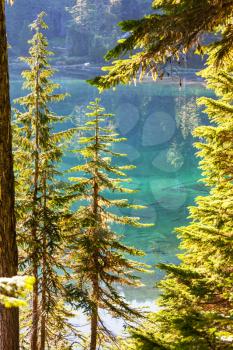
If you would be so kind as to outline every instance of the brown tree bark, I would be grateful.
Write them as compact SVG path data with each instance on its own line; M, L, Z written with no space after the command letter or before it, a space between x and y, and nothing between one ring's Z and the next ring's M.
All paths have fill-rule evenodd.
M44 221L44 229L43 236L42 267L42 281L41 302L41 320L40 341L40 350L45 350L46 340L46 301L47 279L46 272L47 258L47 242L45 228L47 200L47 181L46 174L44 171L43 178L43 199Z
M90 350L96 350L97 346L98 338L97 340L98 326L98 321L99 311L98 307L99 299L99 283L98 262L98 257L99 253L97 248L93 254L93 266L94 270L92 278L92 301L94 302L94 306L91 313L91 335ZM98 184L96 180L96 178L94 178L93 195L93 209L94 215L96 218L96 222L98 219L98 201L99 191ZM94 229L92 234L94 235L93 240L98 239L96 229Z
M35 280L33 287L32 307L32 321L31 340L31 350L38 350L38 324L39 320L38 309L38 291L38 270L37 263L34 263L33 270L33 276Z
M97 247L93 253L93 266L94 270L92 278L92 300L95 306L94 306L91 313L91 333L90 350L96 350L97 346L98 338L97 340L99 310L98 306L99 302L99 281L98 264L98 260L99 252ZM95 175L93 181L93 206L92 208L96 223L98 220L98 208L99 190L97 174L98 170L96 167L95 171ZM96 148L95 155L95 160L97 163L98 155L98 149L99 139L98 137L99 133L99 129L98 116L96 116L96 121L95 144ZM98 232L95 227L92 233L94 240L98 239Z
M93 308L91 314L91 333L90 350L96 350L97 346L97 341L98 323L98 315L99 311L98 308L99 290L99 286L98 275L96 275L93 280L92 283L93 292L92 295L92 301L93 299L96 305Z
M33 288L32 309L32 321L31 344L31 350L38 350L38 337L39 315L39 291L38 268L38 251L37 242L38 220L38 198L39 176L39 154L40 150L39 137L39 76L40 72L39 70L38 59L36 65L37 69L35 86L36 94L36 100L35 123L35 149L34 172L34 179L33 202L33 217L34 223L32 229L32 237L34 242L33 261L33 274L35 281Z
M11 114L9 90L8 56L7 49L6 27L5 18L5 0L0 0L0 277L11 277L17 274L18 257L16 241L14 206L14 183L13 166L12 145L11 122ZM1 304L0 309L0 350L19 350L19 333L18 308L5 309Z

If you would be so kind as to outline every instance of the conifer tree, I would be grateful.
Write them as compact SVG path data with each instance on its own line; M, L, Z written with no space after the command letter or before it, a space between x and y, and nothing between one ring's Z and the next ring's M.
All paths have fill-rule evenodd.
M205 43L202 36L206 33L216 33L220 34L215 42L216 48L215 59L218 66L226 58L233 55L232 51L233 45L233 30L232 26L233 4L231 0L204 0L200 1L194 0L153 0L152 5L153 13L146 16L138 20L127 20L120 23L121 29L129 35L124 39L120 39L117 45L105 55L106 60L113 60L112 64L102 69L108 73L106 75L97 77L89 82L101 89L113 87L120 83L126 84L139 77L142 78L145 74L149 74L153 79L162 78L166 72L166 66L170 64L181 63L186 53L193 48L197 48L200 54Z
M82 177L75 176L70 179L74 182L72 192L74 201L84 201L85 204L81 205L74 215L71 222L73 222L69 228L72 232L71 238L72 242L69 260L71 263L70 267L74 272L74 282L73 286L78 285L79 289L84 291L86 295L87 307L90 317L91 329L90 350L95 350L106 337L112 337L100 314L101 309L110 313L113 317L122 318L127 322L131 321L135 317L140 317L140 313L129 306L117 288L118 285L140 286L140 282L137 277L133 275L130 271L144 271L144 265L128 259L126 255L139 256L143 254L140 250L124 245L117 234L113 229L113 224L130 225L137 227L149 226L145 224L141 224L139 218L119 216L112 211L113 207L125 209L130 208L139 209L143 207L129 204L127 199L112 199L107 193L133 193L133 190L125 188L122 184L129 181L125 176L124 170L131 170L134 166L120 166L114 165L112 158L124 156L121 154L114 152L113 145L118 142L124 141L108 126L107 121L112 115L106 114L104 108L100 106L100 101L97 99L89 105L90 112L87 116L88 120L83 127L78 128L86 135L79 139L80 149L75 151L84 160L83 164L72 167L70 171L75 173L80 172ZM83 185L83 194L76 193L76 185Z
M204 105L210 121L210 125L198 127L193 134L202 140L196 144L199 151L197 156L201 157L200 166L203 173L203 180L210 193L205 197L201 196L196 199L196 206L190 208L190 224L177 230L182 241L181 249L185 252L179 256L182 262L179 266L173 265L160 265L161 268L167 272L167 277L160 283L163 293L159 304L164 308L156 314L152 314L140 330L133 332L133 339L131 345L127 344L127 349L165 349L230 350L233 346L233 323L232 318L233 252L233 235L232 231L233 223L232 207L233 201L233 107L233 91L232 60L226 61L219 70L216 69L215 62L216 49L212 48L208 61L208 66L201 74L207 81L208 87L214 90L216 98L200 98L199 103Z
M16 103L23 107L23 111L16 111L15 136L15 169L17 177L17 224L21 256L20 261L21 267L34 277L35 281L32 297L32 322L28 321L30 312L23 316L22 327L25 335L22 347L26 345L30 335L30 350L44 350L49 341L49 348L58 349L58 344L68 336L70 328L67 319L72 316L66 309L64 304L65 288L63 281L64 276L62 259L64 254L60 223L63 214L65 210L62 194L65 185L59 179L58 163L61 159L63 152L61 143L71 136L74 130L70 129L59 133L54 132L55 124L61 122L64 118L55 115L50 108L50 103L63 100L66 95L54 92L61 86L52 82L51 78L54 72L48 60L52 53L47 49L48 43L43 33L47 26L43 19L45 13L41 12L30 27L35 33L30 42L29 57L20 58L30 67L22 73L24 80L23 88L29 90L29 94L16 100Z

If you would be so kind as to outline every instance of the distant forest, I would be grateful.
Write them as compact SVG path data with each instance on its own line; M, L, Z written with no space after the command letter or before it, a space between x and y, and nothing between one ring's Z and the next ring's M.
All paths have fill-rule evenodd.
M47 14L46 21L49 27L48 36L51 48L63 63L72 64L89 62L94 64L103 62L102 58L109 48L113 46L116 40L120 39L122 35L120 28L116 27L118 22L129 18L133 19L139 18L150 11L151 4L151 0L82 0L78 1L70 0L55 0L51 1L45 0L21 0L16 2L13 7L7 6L8 30L8 36L11 47L9 54L12 59L27 53L28 49L27 41L30 37L30 31L28 31L28 26L40 11L44 10Z
M113 47L116 41L128 35L123 33L117 24L127 19L137 19L151 12L151 0L55 0L51 1L45 0L20 0L15 3L13 7L7 6L8 30L8 37L11 48L9 51L10 61L15 61L18 57L27 53L28 49L27 42L31 34L28 30L28 26L40 11L44 10L47 14L46 21L49 27L48 36L50 44L50 49L55 52L55 60L58 65L72 65L88 63L96 65L101 65L104 61L104 56L107 51ZM200 68L201 64L200 57L191 55L187 63L188 67Z

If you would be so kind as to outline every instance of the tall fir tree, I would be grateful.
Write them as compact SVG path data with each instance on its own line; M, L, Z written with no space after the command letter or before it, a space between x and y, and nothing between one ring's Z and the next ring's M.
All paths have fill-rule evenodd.
M201 196L196 199L196 206L190 208L190 224L177 230L182 241L181 248L184 252L180 256L181 262L180 266L172 265L159 265L167 273L167 277L159 284L163 292L160 302L162 308L160 312L151 315L146 323L137 331L133 331L133 337L130 344L125 345L127 349L166 349L229 350L233 348L232 294L233 276L233 235L232 231L233 223L232 209L233 201L233 103L233 90L232 61L227 59L220 69L216 69L215 63L216 47L209 52L208 66L201 74L207 81L208 87L214 90L216 98L200 98L199 103L204 106L211 125L198 127L193 134L202 140L196 143L198 150L198 156L201 157L200 166L203 173L203 180L210 192L206 197Z
M108 337L113 338L101 315L100 310L104 310L117 318L122 318L127 322L141 316L139 311L133 309L124 299L117 287L125 285L140 287L140 281L131 271L143 272L146 268L143 264L128 259L127 255L137 256L144 255L141 251L123 244L119 236L113 229L113 224L130 225L136 227L145 227L149 225L140 223L140 219L126 216L119 216L114 213L113 208L128 209L126 208L139 209L144 207L129 204L127 199L113 199L107 193L131 193L135 191L123 187L123 183L128 182L124 170L131 170L134 166L122 166L114 165L112 158L124 156L114 151L113 145L124 140L109 127L107 121L112 115L106 114L104 108L100 106L100 101L97 99L89 105L90 112L87 116L88 120L83 127L78 128L87 136L82 136L79 141L80 149L75 151L84 160L84 164L71 167L70 172L81 173L82 177L75 176L70 179L75 183L72 190L73 201L85 201L75 213L68 227L71 232L71 245L69 257L70 267L74 272L73 281L73 287L78 286L86 295L88 313L90 317L91 331L89 350L96 350ZM76 187L83 185L83 194L76 193Z
M21 105L24 111L16 111L15 134L15 168L17 179L17 225L20 248L20 265L28 274L32 274L35 280L32 296L32 310L23 314L22 321L23 337L22 348L30 346L32 350L45 350L45 348L56 349L68 347L66 339L74 329L67 319L72 316L66 309L64 301L66 291L63 281L65 274L62 261L64 252L60 223L65 210L65 205L63 196L64 184L59 179L58 165L63 153L62 143L73 134L74 128L63 132L55 133L55 124L63 121L64 117L57 116L50 110L50 103L62 101L67 95L55 92L60 86L51 80L54 72L48 60L52 54L48 49L48 43L43 33L47 26L43 19L46 13L42 12L30 26L35 33L30 41L29 57L20 58L30 67L22 73L24 80L23 88L29 90L29 94L16 100L17 104Z
M11 111L9 89L8 58L8 54L6 30L5 5L5 0L0 0L0 36L1 40L0 49L0 277L4 277L8 278L16 275L18 266L18 257L16 241L14 203L14 181L13 168L12 145L11 118ZM13 307L12 309L6 308L1 302L0 307L0 349L19 350L19 332L18 309Z

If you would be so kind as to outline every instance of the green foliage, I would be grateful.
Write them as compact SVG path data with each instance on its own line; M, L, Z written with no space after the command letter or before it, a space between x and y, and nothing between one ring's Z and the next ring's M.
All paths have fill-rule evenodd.
M181 248L183 253L179 255L181 262L180 266L163 264L159 266L168 276L158 284L163 291L160 301L161 311L150 315L147 321L140 329L132 330L132 337L131 341L135 349L147 349L147 344L151 343L151 349L169 349L184 350L197 349L204 350L215 349L219 350L232 349L233 339L232 296L233 272L232 236L233 218L232 214L233 192L233 173L232 169L233 159L233 111L232 107L233 95L232 60L225 60L220 70L215 67L216 52L213 48L209 53L208 66L201 74L207 81L207 85L216 93L216 98L200 98L199 104L204 105L210 121L210 125L197 127L193 134L201 139L195 144L198 149L197 155L201 158L200 165L203 175L203 181L210 192L206 197L201 196L196 199L196 206L190 208L190 222L188 226L177 229L181 242Z
M46 343L50 341L50 347L57 349L58 344L72 332L77 336L77 331L71 326L68 320L72 315L67 309L65 305L66 290L65 285L67 276L63 260L64 254L64 239L61 228L61 220L66 211L64 193L67 185L59 180L58 166L63 154L64 146L76 130L69 130L57 133L55 131L55 124L63 121L64 117L55 115L50 108L51 102L59 102L65 98L67 94L60 94L55 91L61 86L54 83L51 79L55 72L49 63L48 59L53 53L47 49L48 43L42 31L48 27L43 19L46 14L42 12L30 26L35 33L30 41L29 56L20 59L30 67L21 74L24 79L23 87L30 92L15 101L22 108L15 111L14 135L15 153L16 199L18 242L20 247L20 265L23 270L34 276L35 282L33 293L33 300L37 299L37 303L33 302L32 310L25 311L22 317L23 340L22 347L27 346L28 338L33 332L32 322L36 322L41 339L44 337ZM30 316L32 312L34 318L31 322Z
M111 50L106 54L106 60L113 60L113 64L102 69L108 72L107 75L98 77L88 82L102 89L113 87L120 83L127 83L132 81L137 78L141 78L146 74L151 75L153 79L162 78L166 70L166 65L178 62L182 62L184 56L191 48L195 47L199 53L203 54L203 50L201 37L205 32L221 34L221 39L215 41L214 46L216 47L215 58L218 65L227 57L232 59L233 35L231 20L233 12L232 0L221 0L213 1L205 0L201 1L191 0L165 1L153 1L153 5L154 13L139 20L128 20L120 23L121 29L130 34L127 38L122 40ZM128 54L130 58L121 58Z
M97 320L98 344L106 337L112 337L100 314L98 309L104 309L114 317L123 319L129 322L141 316L140 312L131 308L121 295L118 286L125 285L138 287L142 285L138 278L130 271L141 272L145 271L146 266L133 260L129 260L128 256L142 256L143 252L127 246L121 241L121 237L114 231L113 224L130 225L136 227L146 227L150 225L140 223L140 219L126 216L117 215L113 208L130 208L139 209L143 207L129 204L127 199L113 198L109 194L133 193L134 191L122 185L130 180L126 177L125 170L133 169L133 166L117 165L112 160L126 155L114 152L114 144L123 141L108 124L108 120L112 115L106 114L104 109L99 104L99 99L89 105L90 112L87 116L88 120L79 130L85 134L79 139L80 149L73 151L83 159L83 164L72 167L68 172L75 173L70 180L74 183L71 193L73 197L72 202L79 201L80 206L66 225L70 235L70 252L67 259L70 263L70 268L73 272L73 287L78 286L78 290L83 290L86 295L87 308L86 313L90 315L92 322L96 315ZM81 183L83 190L81 195L77 188Z
M16 307L25 306L26 304L25 300L24 300L28 292L32 290L34 282L34 281L33 277L27 276L16 276L11 278L1 277L0 280L0 303L4 305L4 306L8 308L11 307Z

